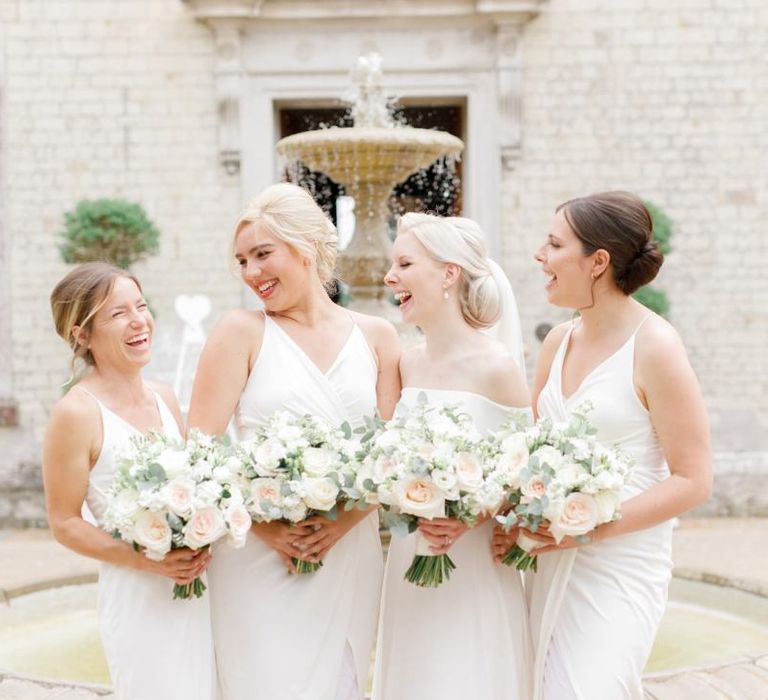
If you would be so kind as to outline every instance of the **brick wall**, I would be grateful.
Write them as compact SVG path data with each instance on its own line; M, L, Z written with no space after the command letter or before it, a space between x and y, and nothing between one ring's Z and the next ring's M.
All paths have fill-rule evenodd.
M658 281L672 300L671 319L683 338L704 389L717 450L768 450L768 275L768 240L763 229L768 213L768 73L765 62L768 8L764 1L666 0L550 0L544 13L527 26L524 36L525 85L522 159L519 167L504 177L503 218L506 264L516 281L531 349L539 347L531 336L536 323L561 321L566 316L546 305L542 274L531 263L531 254L544 238L555 206L570 197L606 189L629 188L661 206L675 222L674 252L668 257Z

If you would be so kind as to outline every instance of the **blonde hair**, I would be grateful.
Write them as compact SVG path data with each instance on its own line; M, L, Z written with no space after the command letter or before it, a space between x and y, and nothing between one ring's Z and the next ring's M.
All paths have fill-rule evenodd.
M104 262L89 262L80 265L68 273L55 287L50 296L50 304L55 327L57 334L68 343L73 353L71 365L74 380L78 375L78 360L86 366L92 366L96 363L88 347L78 342L73 330L75 326L83 330L90 330L94 316L105 303L118 277L124 277L133 281L142 292L141 286L137 278L130 272Z
M244 227L250 223L257 223L267 228L271 234L286 243L300 254L315 262L317 273L322 283L327 285L332 279L336 261L338 246L338 236L335 226L308 192L299 186L288 183L279 183L266 188L247 205L236 226L233 242Z
M435 261L444 264L455 264L461 268L458 295L462 317L473 328L486 328L492 325L499 319L502 309L502 302L498 286L493 276L487 254L484 234L476 222L464 217L439 217L431 214L407 213L398 220L397 235L407 232L412 233Z

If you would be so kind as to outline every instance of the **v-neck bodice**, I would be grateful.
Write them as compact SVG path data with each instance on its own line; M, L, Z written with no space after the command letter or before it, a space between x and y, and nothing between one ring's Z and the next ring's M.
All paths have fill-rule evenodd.
M277 410L286 410L297 415L311 414L336 425L346 421L354 425L362 424L365 415L373 415L376 408L376 383L378 371L372 352L359 326L355 323L349 336L327 371L322 372L302 348L273 320L265 316L264 334L259 354L251 370L236 411L236 423L240 437L246 437L249 429L263 423Z
M537 403L538 415L558 421L567 421L572 412L589 402L593 408L586 415L597 431L597 438L606 444L616 446L631 456L635 462L631 480L623 496L628 497L646 489L667 477L669 472L649 413L638 397L634 382L634 354L637 329L620 348L590 371L571 395L565 398L562 389L562 377L564 360L574 326L572 325L563 338L553 360L547 381L540 394Z
M105 406L101 401L83 387L78 387L90 396L98 403L102 421L102 446L97 460L90 472L86 504L98 523L102 523L107 504L106 492L112 484L116 467L117 454L129 446L131 439L143 435L136 427L121 416ZM177 422L172 413L159 394L155 393L155 398L161 421L161 430L167 436L181 441L181 436Z

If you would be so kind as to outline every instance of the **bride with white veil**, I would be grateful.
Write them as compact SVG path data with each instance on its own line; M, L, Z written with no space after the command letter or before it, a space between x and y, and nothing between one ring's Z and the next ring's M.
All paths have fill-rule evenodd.
M496 565L491 550L492 520L486 520L471 528L452 518L420 520L419 532L391 542L384 580L373 694L374 700L464 699L468 697L521 700L530 696L529 674L532 665L526 607L520 574L515 569ZM399 298L403 321L420 326L425 342L404 352L400 365L403 389L398 409L414 405L422 392L433 406L452 405L471 415L480 431L496 430L513 409L530 411L529 393L523 369L523 347L514 295L504 272L487 257L483 235L477 224L469 219L410 213L401 218L392 252L392 265L384 281ZM415 553L419 535L430 544L433 554L449 553L457 568L438 589L420 588L402 579Z

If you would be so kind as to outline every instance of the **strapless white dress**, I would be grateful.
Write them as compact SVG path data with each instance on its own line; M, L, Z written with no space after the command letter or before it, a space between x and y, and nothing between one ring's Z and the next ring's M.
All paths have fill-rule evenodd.
M641 676L663 614L671 572L671 521L658 526L590 545L539 556L538 572L527 577L532 633L535 647L534 698L538 700L642 700ZM633 380L635 332L618 351L594 369L568 399L563 396L561 382L563 361L573 327L566 334L554 358L547 382L538 399L538 415L560 421L568 420L572 410L588 400L595 406L588 416L602 442L620 448L635 460L631 481L622 495L622 501L652 487L670 475L649 415L636 394Z
M116 696L121 700L168 700L173 697L188 700L211 700L216 697L215 668L210 620L209 597L207 593L200 599L173 600L173 582L170 578L101 562L98 589L98 613L100 634ZM107 503L105 494L111 485L116 467L115 452L128 447L130 439L139 434L136 429L94 398L100 407L103 426L103 443L99 458L90 473L86 502L98 525L102 525ZM160 396L156 395L164 433L170 437L181 439L176 421Z
M213 627L220 684L223 700L360 700L365 693L378 612L383 562L376 512L369 515L333 546L318 572L290 576L275 551L251 534L244 549L216 546L209 572ZM347 420L355 427L376 410L377 363L361 330L356 324L331 368L324 374L278 324L267 316L262 346L237 407L236 420L239 436L247 438L250 428L264 422L275 410L286 410L298 415L310 414L338 425Z
M374 681L373 700L466 700L471 697L486 700L529 700L532 659L527 610L521 576L517 570L495 563L491 548L493 521L488 521L463 534L451 547L449 555L456 565L449 580L436 589L417 587L403 579L416 550L417 534L404 538L392 537L386 564ZM473 417L479 429L489 431L498 428L509 414L509 409L474 393L450 390L407 388L403 390L400 405L415 405L419 392L425 392L431 405L455 405Z

